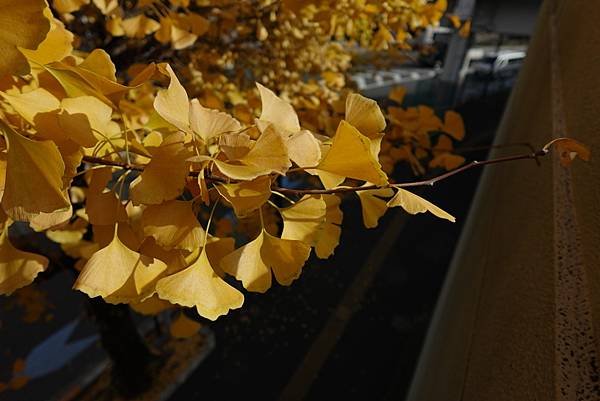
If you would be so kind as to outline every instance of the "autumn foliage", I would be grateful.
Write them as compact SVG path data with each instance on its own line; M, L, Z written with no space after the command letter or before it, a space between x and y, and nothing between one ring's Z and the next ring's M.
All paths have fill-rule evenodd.
M388 208L399 207L412 214L427 212L453 222L453 216L389 179L397 162L408 162L417 175L429 168L455 169L466 160L452 153L453 143L465 137L461 116L449 110L442 120L427 106L402 108L404 89L396 88L389 97L395 104L383 113L377 103L347 89L346 78L356 49L387 50L397 56L410 47L410 38L424 27L438 23L445 10L445 1L428 2L423 0L379 2L281 1L234 2L212 1L142 1L136 2L57 0L48 5L42 0L0 0L0 133L0 182L1 186L0 293L8 294L32 282L49 264L47 257L19 250L12 245L10 227L20 221L59 244L79 272L73 288L111 303L126 303L141 313L155 313L177 305L196 308L200 315L213 320L243 305L245 291L266 292L275 281L288 286L298 277L312 252L319 258L331 257L339 243L343 217L340 206L343 196L356 196L361 203L364 226L374 228Z

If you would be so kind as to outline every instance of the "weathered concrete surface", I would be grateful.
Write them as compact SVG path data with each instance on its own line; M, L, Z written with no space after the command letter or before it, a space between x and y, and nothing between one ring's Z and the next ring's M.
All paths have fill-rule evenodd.
M556 290L555 273L553 170L551 158L546 158L538 168L531 160L492 167L485 172L468 222L443 291L408 399L412 401L477 401L556 400L555 325ZM582 243L583 260L588 280L597 350L600 328L600 122L600 3L587 0L556 1L556 25L567 135L586 143L593 151L590 163L575 162L572 169L574 202ZM550 19L555 3L547 0L542 8L526 62L512 95L496 139L497 143L528 142L540 146L552 139L552 116ZM491 156L500 156L504 151L497 151Z

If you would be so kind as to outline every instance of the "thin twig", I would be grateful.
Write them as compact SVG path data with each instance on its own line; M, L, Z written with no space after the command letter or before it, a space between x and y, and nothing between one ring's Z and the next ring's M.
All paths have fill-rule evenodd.
M503 157L481 161L473 161L456 169L437 176L430 179L394 184L383 185L383 186L374 185L355 187L341 187L330 189L296 189L280 187L276 185L271 186L271 190L280 194L284 194L299 196L313 194L333 194L346 193L377 189L394 187L399 188L423 186L432 186L436 183L473 168L488 165L520 160L533 159L537 162L539 157L544 157L548 152L547 148L530 153ZM83 160L89 163L118 167L129 170L143 171L145 166L131 164L89 156L84 156ZM218 183L228 182L225 178L210 176L205 178L208 183L220 182ZM198 172L191 171L189 176L197 176Z
M547 151L541 150L533 153L504 157L482 161L473 161L456 169L430 179L395 184L391 184L383 186L373 185L357 187L344 187L329 189L296 189L277 187L272 187L272 190L285 194L294 195L321 194L333 194L354 192L393 187L398 188L422 186L432 186L438 182L475 167L512 161L527 159L536 159L546 155Z

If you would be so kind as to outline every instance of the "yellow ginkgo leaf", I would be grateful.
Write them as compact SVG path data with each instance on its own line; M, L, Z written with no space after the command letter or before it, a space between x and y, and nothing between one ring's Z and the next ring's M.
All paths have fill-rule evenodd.
M443 210L426 200L408 191L401 188L396 188L397 192L392 199L388 200L387 207L401 207L410 214L415 214L429 212L440 218L455 222L455 218Z
M118 7L119 5L118 0L92 0L94 4L100 10L103 15L107 16L114 12Z
M170 39L173 49L178 50L184 49L193 45L197 41L198 36L193 33L179 27L175 24L172 24L170 31Z
M56 97L46 90L42 88L37 88L31 91L17 94L1 93L0 94L21 117L27 122L32 125L35 125L35 118L37 114L50 112L60 108L60 102Z
M8 143L5 189L2 199L2 206L7 215L17 221L28 221L36 215L42 212L49 213L70 207L70 202L63 191L63 176L65 172L65 165L57 147L52 141L34 141L19 134L0 120L0 129Z
M455 139L460 140L464 139L465 133L465 129L463 120L461 116L457 113L451 110L446 111L444 118L444 124L442 130L447 133Z
M140 39L150 34L156 32L160 28L160 24L156 21L142 14L125 19L120 23L127 37Z
M144 209L141 219L141 224L144 235L153 237L158 245L162 246L165 250L176 249L183 249L190 252L199 247L203 240L204 235L204 231L200 225L192 209L192 203L187 201L171 200L158 205L150 205Z
M459 16L455 14L448 14L447 17L450 21L452 25L455 29L458 29L461 25L461 20Z
M74 221L64 226L56 228L57 229L47 231L46 234L49 239L60 244L71 244L79 242L83 237L87 229L89 223L83 219L78 216Z
M244 300L243 294L225 282L213 269L204 250L203 250L196 261L186 268L174 274L160 279L156 285L156 290L159 297L170 302L189 307L195 307L200 315L211 320L215 320L220 316L226 314L232 309L240 308Z
M73 49L72 44L74 36L71 32L66 29L61 21L53 17L52 12L50 8L46 8L43 13L50 22L50 30L45 38L35 50L25 49L20 49L30 62L32 70L37 71L41 71L41 66L57 61L61 61L71 53Z
M291 206L279 210L283 220L283 230L281 236L284 239L298 240L312 246L315 244L318 237L321 233L326 221L326 211L327 205L321 196L309 195L305 195L304 197Z
M339 197L335 195L323 195L323 200L325 201L326 205L325 223L317 236L315 246L315 254L322 259L326 259L332 255L340 240L341 230L340 226L343 218L343 214L339 206L340 206L341 201Z
M254 143L246 133L240 132L241 133L227 134L221 135L219 138L219 149L226 155L229 160L239 160L243 158L250 150L254 145Z
M0 0L0 53L2 56L0 63L0 76L19 74L25 74L29 72L29 66L25 57L17 48L35 49L45 38L50 28L50 22L44 15L44 10L47 3L43 0L25 0L21 1L11 0Z
M79 68L87 70L95 73L111 81L116 81L116 68L112 62L109 54L105 51L101 49L94 49L78 66Z
M39 232L59 226L70 220L73 214L73 209L71 205L67 209L55 211L56 212L46 213L42 212L32 217L29 221L29 225L34 231Z
M262 110L260 118L257 122L258 127L264 132L270 126L283 137L289 152L289 158L300 167L309 167L316 166L320 160L321 156L321 144L310 131L301 129L297 115L293 107L287 102L277 96L269 89L257 83L261 98L262 106Z
M85 265L74 285L74 289L81 291L91 297L102 296L108 303L127 303L145 296L150 296L154 289L153 283L167 267L163 262L157 259L142 255L126 247L121 241L115 231L112 240L107 246L94 253Z
M222 238L217 237L213 236L209 236L206 246L206 250L207 256L213 268L219 275L224 276L224 273L220 269L220 262L223 258L235 250L235 239L230 237Z
M55 0L53 3L53 7L58 13L63 14L72 13L79 10L84 4L89 4L90 0Z
M281 135L278 134L270 124L262 133L252 148L241 158L237 160L237 164L215 160L214 162L221 172L231 178L241 180L252 180L262 175L276 173L284 175L287 170L291 165L288 154L288 149Z
M168 88L159 91L154 101L154 108L161 117L177 128L185 132L189 132L190 128L190 110L189 99L186 91L180 83L171 66L167 64L165 67L170 77L170 82Z
M112 112L111 107L94 97L90 96L83 96L75 98L67 98L62 100L61 105L66 112L59 116L59 123L65 130L70 139L84 147L92 147L98 142L98 138L106 137L110 137L112 132L118 129L111 120Z
M69 97L90 96L96 97L108 105L114 107L119 104L124 95L130 88L112 80L107 78L99 73L63 62L54 62L44 66L45 70L49 72L60 84Z
M169 331L172 337L177 338L188 338L193 336L198 333L198 332L202 326L200 323L193 320L187 317L184 313L180 313L176 319L171 322L170 326Z
M213 109L206 108L201 105L197 99L193 99L190 104L190 122L191 128L194 133L202 138L206 144L212 138L217 137L224 133L241 130L241 125L237 120L226 113Z
M465 39L469 37L471 33L472 22L470 18L469 19L464 22L464 23L460 28L458 32L460 37L465 38Z
M361 205L363 221L366 228L373 228L377 227L379 219L384 215L388 208L386 203L387 201L381 198L390 197L394 195L394 191L390 188L380 188L382 189L365 190L356 192L359 198ZM363 186L372 185L367 183Z
M381 170L381 166L376 158L373 157L371 149L372 144L368 137L364 136L354 127L347 122L342 120L339 125L335 135L330 149L316 169L331 173L345 177L371 182L377 185L382 186L387 184L387 175Z
M309 130L302 130L295 133L289 137L286 143L288 148L289 158L300 167L314 167L321 161L321 143Z
M272 172L284 175L291 164L289 159L287 146L279 134L270 126L263 131L251 150L240 160L246 164L256 166Z
M385 119L376 101L367 98L359 94L350 94L346 99L346 109L345 120L357 129L362 134L370 138L384 131L386 126Z
M189 170L189 163L185 160L192 154L186 148L184 144L184 134L180 132L171 134L165 138L144 170L131 184L130 189L130 197L134 204L159 204L167 200L173 199L180 195L184 188Z
M125 208L120 201L114 191L106 188L107 184L113 177L112 169L109 167L105 167L92 170L87 173L89 178L89 188L87 193L86 208L87 216L91 224L98 225L111 225L118 222L126 222L128 218Z
M38 274L46 269L48 265L48 259L40 255L35 254L18 250L11 243L8 237L8 227L6 227L0 236L0 295L8 295L18 289L27 285L31 284Z
M237 216L245 216L261 207L271 197L271 179L266 175L250 181L228 184L216 185L217 190L233 207Z
M161 299L155 294L152 296L147 298L142 301L134 301L129 303L129 305L134 311L139 313L143 315L156 315L166 310L170 309L175 306L167 301Z
M222 259L220 265L224 271L240 280L247 290L255 292L264 292L271 287L272 273L281 285L290 285L292 281L299 277L303 266L310 255L310 246L300 241L277 238L269 234L263 229L257 238L236 250Z
M260 120L271 123L278 129L292 132L296 132L300 130L300 126L297 114L292 106L287 102L277 96L274 92L260 84L256 83L261 97L262 108Z
M404 98L406 94L406 87L402 86L397 86L391 90L388 96L389 99L392 100L398 104L402 104L404 100Z

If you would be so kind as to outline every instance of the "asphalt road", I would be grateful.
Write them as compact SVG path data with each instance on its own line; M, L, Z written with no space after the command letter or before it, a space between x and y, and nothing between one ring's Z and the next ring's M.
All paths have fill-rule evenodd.
M409 216L399 210L389 211L375 230L365 230L362 224L358 202L348 202L343 205L344 223L341 244L333 257L324 261L311 258L300 278L289 287L276 286L264 294L247 294L244 308L232 312L212 325L218 345L212 354L172 396L171 401L254 399L263 401L278 400L401 400L407 391L433 309L477 184L481 171L472 170L422 191L425 197L457 217L457 224L452 224L428 215ZM464 143L465 147L490 144L506 100L506 93L468 104L458 110L465 119L468 138ZM486 150L469 154L469 158L485 158Z

